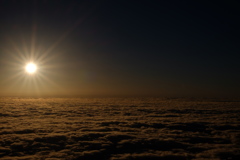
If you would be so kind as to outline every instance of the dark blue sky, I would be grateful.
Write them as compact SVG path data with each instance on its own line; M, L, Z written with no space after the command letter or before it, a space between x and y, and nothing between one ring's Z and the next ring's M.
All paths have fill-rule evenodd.
M129 95L138 94L142 95L185 96L238 96L240 91L239 34L239 27L238 23L240 2L236 1L205 1L112 1L108 0L100 1L60 0L39 1L9 0L1 0L0 10L1 18L0 70L1 76L0 87L5 88L1 91L1 95L23 95L27 94L34 95L84 95L88 94L99 95L107 94L111 95L122 94ZM38 64L43 78L29 77L20 71L27 61L34 61ZM13 77L20 72L19 77Z

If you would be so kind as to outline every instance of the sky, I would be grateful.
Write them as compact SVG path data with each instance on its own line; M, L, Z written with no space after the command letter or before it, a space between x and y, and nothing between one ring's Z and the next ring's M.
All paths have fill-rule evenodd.
M0 0L0 96L72 96L95 95L148 95L171 96L219 96L236 97L240 96L239 29L239 9L240 3L236 1L189 1L165 0L161 1L105 0L91 1L67 0ZM37 64L37 72L30 75L25 72L25 66L29 61Z

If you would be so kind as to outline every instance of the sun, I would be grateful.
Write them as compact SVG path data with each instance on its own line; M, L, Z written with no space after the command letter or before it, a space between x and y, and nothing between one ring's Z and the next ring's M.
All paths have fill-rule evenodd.
M37 66L33 63L28 63L25 68L26 72L30 74L32 74L36 72L37 68Z

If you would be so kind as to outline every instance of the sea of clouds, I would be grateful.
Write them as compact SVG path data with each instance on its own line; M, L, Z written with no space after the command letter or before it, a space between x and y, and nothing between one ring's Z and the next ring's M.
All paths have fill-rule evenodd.
M173 159L180 160L235 160L240 159L240 101L234 101L195 100L177 99L140 98L0 98L0 160L86 160L90 159L113 160L142 160L146 159L161 160L169 160Z

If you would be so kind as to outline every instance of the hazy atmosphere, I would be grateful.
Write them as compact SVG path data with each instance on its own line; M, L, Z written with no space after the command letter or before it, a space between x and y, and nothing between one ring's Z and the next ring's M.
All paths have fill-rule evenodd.
M146 1L138 0L0 0L0 160L7 160L240 160L240 96L239 15L240 2L236 1L218 1L150 0Z
M31 0L0 0L0 7L0 88L0 96L43 96L48 95L52 96L111 95L149 95L172 96L224 96L231 97L240 95L240 78L239 74L240 69L239 56L239 28L238 24L239 12L239 2L235 1L202 2L188 1L111 1L51 0ZM36 64L37 68L36 73L29 75L25 70L25 66L30 62Z

